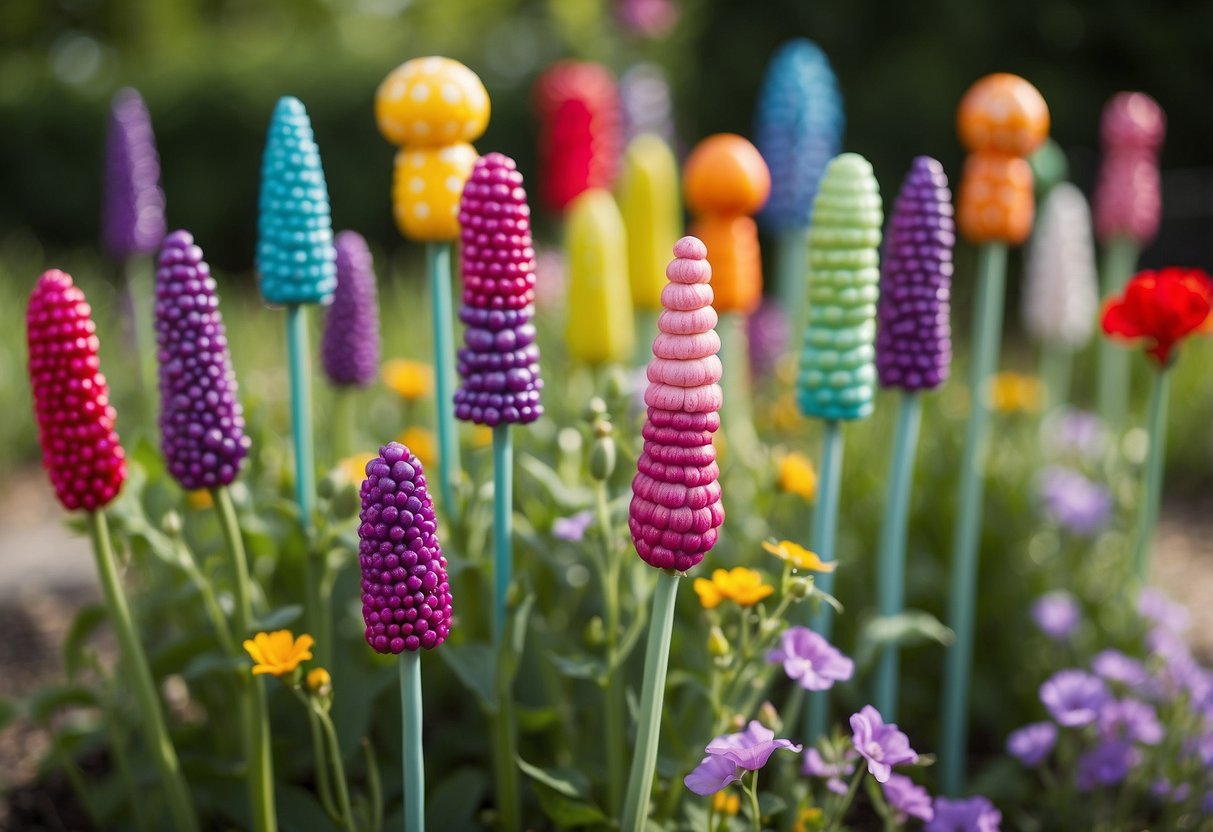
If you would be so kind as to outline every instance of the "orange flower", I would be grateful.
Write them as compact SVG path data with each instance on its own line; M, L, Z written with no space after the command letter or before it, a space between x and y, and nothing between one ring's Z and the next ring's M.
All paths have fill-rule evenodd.
M764 550L778 558L791 564L796 569L825 573L832 573L837 566L837 561L825 562L815 553L796 543L786 540L782 540L777 543L770 541L763 541L762 546Z
M254 662L252 669L253 675L268 674L280 677L293 672L302 662L313 658L311 648L314 644L314 640L310 635L302 634L296 639L290 630L280 630L270 633L262 632L255 635L253 639L244 641L243 646Z
M742 607L752 607L773 593L774 587L763 583L761 574L755 570L742 567L736 567L731 570L718 569L713 572L711 579L697 578L693 586L704 609L713 609L725 600L730 600Z

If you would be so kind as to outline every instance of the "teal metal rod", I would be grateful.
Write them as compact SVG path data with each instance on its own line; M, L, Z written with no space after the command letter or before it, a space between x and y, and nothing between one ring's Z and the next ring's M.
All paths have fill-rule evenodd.
M903 392L900 400L894 440L893 455L878 556L877 581L879 611L881 616L894 616L900 614L904 607L908 520L915 459L921 420L921 398L916 392ZM888 723L897 720L899 677L899 649L897 645L888 645L881 651L877 665L874 690L874 705Z
M728 313L721 320L719 330L722 344L720 354L723 365L723 375L721 386L725 390L721 416L721 424L734 454L741 459L753 458L760 444L753 422L752 398L746 318L742 313Z
M454 414L455 358L452 292L451 285L451 247L449 243L431 243L426 244L427 271L432 305L434 344L435 390L437 402L437 428L439 449L438 476L443 509L448 517L456 517L458 510L455 497L455 486L461 471L459 443Z
M503 423L493 427L494 518L494 643L500 645L504 636L508 593L512 577L513 557L512 553L513 461L513 446L509 423Z
M637 717L636 741L624 803L621 832L642 832L646 823L653 780L655 772L676 596L680 574L672 570L662 570L658 577L652 601L650 628L647 643L640 706Z
M825 421L817 500L814 509L814 517L810 548L824 560L836 560L836 542L844 445L841 424L836 421ZM828 717L829 699L827 691L809 692L805 719L806 741L812 743L825 734ZM829 641L833 624L833 609L822 603L812 616L811 628ZM814 577L818 587L828 593L833 593L834 577L833 573L822 573Z
M1130 375L1130 350L1125 345L1108 338L1101 338L1098 350L1097 391L1097 407L1100 416L1118 438L1124 427L1128 406ZM1122 294L1127 283L1136 268L1140 250L1138 243L1127 237L1119 237L1107 243L1103 250L1101 266L1102 297L1105 302L1112 296Z
M1051 411L1065 406L1069 400L1071 387L1073 364L1073 350L1068 346L1052 343L1046 343L1041 346L1039 374L1045 393L1045 412Z
M425 779L424 768L421 672L419 651L405 651L400 658L400 687L403 719L402 733L403 813L405 832L425 832Z
M1158 518L1162 489L1167 431L1167 417L1171 371L1169 366L1160 368L1157 372L1150 402L1147 426L1148 444L1145 472L1145 481L1133 550L1133 566L1136 577L1143 584L1148 580L1151 561L1151 552Z
M973 647L980 536L984 493L984 462L988 430L988 382L998 364L1002 330L1007 247L1001 243L988 243L979 250L972 339L973 355L970 370L970 410L965 439L952 550L953 555L949 604L949 624L957 636L946 657L942 721L943 733L940 747L941 785L945 794L955 795L963 788L967 742L969 689Z
M804 307L807 293L807 283L805 276L807 271L808 233L807 226L788 230L780 233L776 240L775 253L775 296L788 318L793 324L794 329L803 323L807 311Z

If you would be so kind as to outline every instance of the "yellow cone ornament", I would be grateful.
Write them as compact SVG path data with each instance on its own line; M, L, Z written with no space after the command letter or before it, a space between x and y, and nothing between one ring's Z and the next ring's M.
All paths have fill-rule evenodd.
M673 244L681 237L681 212L676 158L666 142L656 135L642 134L633 139L625 151L623 171L617 190L617 197L627 236L628 272L635 309L658 312L662 310L660 299L662 290L666 284L665 269Z
M628 279L626 237L623 220L611 194L604 190L592 189L584 192L571 203L566 224L566 255L568 275L568 315L566 338L570 356L576 360L593 366L630 361L634 347L634 328L631 295Z

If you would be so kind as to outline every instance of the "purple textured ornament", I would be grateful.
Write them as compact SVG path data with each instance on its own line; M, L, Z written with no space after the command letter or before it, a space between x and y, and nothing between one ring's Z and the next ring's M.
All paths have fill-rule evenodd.
M155 328L157 340L161 404L160 424L163 450L170 474L186 490L226 486L236 478L250 443L244 432L244 420L213 277L200 249L189 232L180 229L167 236L162 243L156 274Z
M538 348L534 323L535 259L527 197L515 161L501 153L491 153L478 159L462 193L460 212L463 292L460 319L465 325L465 346L458 353L458 371L462 382L455 396L455 414L458 419L494 427L503 423L531 423L543 414Z
M103 187L103 245L113 257L120 260L135 254L147 254L155 251L166 231L164 212L166 199L159 185L159 161L148 111L139 93L130 87L117 91L112 101L105 153L105 175Z
M790 326L785 309L773 297L764 300L746 321L746 331L749 348L750 371L755 377L762 378L774 375L780 362L786 354L790 339Z
M915 158L899 193L886 236L882 262L876 346L876 364L881 385L913 392L934 389L947 380L952 356L950 330L950 295L955 234L951 196L943 166L933 158L922 156Z
M439 646L449 634L452 612L446 562L436 537L437 523L420 461L402 444L393 442L381 447L378 457L366 463L366 477L361 486L360 540L359 553L363 612L366 642L379 653L398 653Z
M380 333L377 289L371 254L363 237L355 231L343 231L335 237L337 283L331 307L327 311L322 342L322 361L324 372L335 387L367 387L377 377L380 354Z

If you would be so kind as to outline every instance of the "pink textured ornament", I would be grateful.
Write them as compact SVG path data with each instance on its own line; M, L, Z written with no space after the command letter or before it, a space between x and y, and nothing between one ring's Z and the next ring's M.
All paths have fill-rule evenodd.
M1153 98L1141 92L1123 92L1112 97L1104 108L1101 125L1103 156L1094 197L1094 221L1097 237L1105 242L1118 237L1126 237L1141 245L1150 242L1157 233L1161 211L1161 191L1158 159L1165 133L1166 121L1164 112Z
M629 526L637 554L655 568L685 571L698 564L715 543L724 518L718 467L711 435L719 428L722 393L719 383L722 369L719 357L720 340L714 330L718 318L712 306L711 271L704 243L693 237L683 237L674 247L675 258L665 270L669 282L660 293L664 309L658 321L659 333L653 344L654 358L646 371L650 382L645 394L649 414L643 429L644 445L632 486Z

